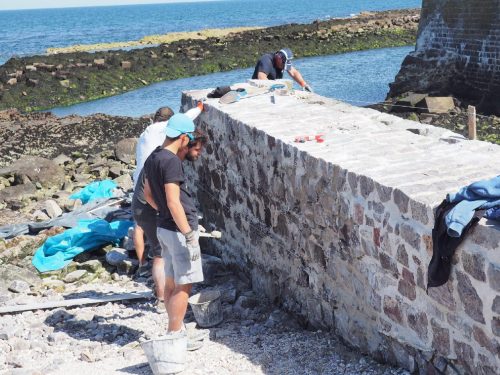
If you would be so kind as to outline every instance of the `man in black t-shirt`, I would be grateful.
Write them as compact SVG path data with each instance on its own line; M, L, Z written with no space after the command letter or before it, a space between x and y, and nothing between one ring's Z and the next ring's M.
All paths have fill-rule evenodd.
M186 312L189 295L193 283L203 281L203 275L199 243L197 210L185 183L185 178L181 159L178 155L179 151L186 149L191 141L195 139L194 133L195 129L193 121L184 114L177 114L171 117L166 128L166 140L147 159L144 166L145 179L144 190L145 200L158 211L157 224L157 236L160 243L165 264L165 292L164 299L169 319L168 332L176 332L183 329L183 320Z
M292 66L293 53L289 48L284 48L274 53L269 53L262 56L257 63L253 74L252 79L274 80L283 78L283 72L286 70L291 77L305 90L311 92L314 90L306 83L299 71Z

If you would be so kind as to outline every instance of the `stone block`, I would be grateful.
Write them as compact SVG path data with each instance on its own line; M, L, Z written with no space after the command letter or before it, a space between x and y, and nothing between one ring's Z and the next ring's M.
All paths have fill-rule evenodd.
M490 287L496 291L500 292L500 266L495 264L490 264L488 268L488 278Z
M492 307L492 311L495 313L500 315L500 296L496 296L493 302Z
M461 342L457 340L453 340L453 344L455 355L457 356L459 363L465 367L470 373L474 373L474 358L475 354L473 348L469 345L465 343Z
M425 113L431 113L435 114L446 113L455 108L454 101L452 97L431 97L427 96L415 105L419 108Z
M432 341L432 347L435 348L438 353L444 356L448 356L450 353L450 338L449 329L443 327L437 322L433 319L431 319L431 327L433 340Z
M389 296L384 296L383 305L383 310L389 319L399 324L403 324L403 315L400 309L400 303L395 299Z
M477 326L473 326L473 336L475 341L482 347L486 349L492 353L493 354L497 354L497 349L500 349L500 347L497 348L497 344L495 342L488 338L484 331L484 330Z
M59 216L62 215L63 211L59 206L54 200L48 200L44 202L44 209L47 214L50 218L54 218Z
M455 312L456 307L456 303L455 299L453 295L453 286L450 281L445 284L439 287L435 287L429 288L428 293L430 297L442 305Z
M379 258L381 266L392 274L393 277L398 278L399 276L399 272L397 267L397 263L388 255L386 253L380 252L379 254Z
M485 320L483 314L483 304L481 299L478 295L470 280L468 276L461 272L457 272L457 278L458 282L457 287L458 293L463 304L465 309L466 314L476 321L484 324Z
M397 249L397 258L398 262L407 267L408 267L408 254L407 252L404 244L400 244Z
M8 85L13 86L17 84L17 78L13 77L15 78L10 78L7 82Z
M409 224L405 223L403 223L400 227L400 229L401 237L411 246L415 249L418 250L420 249L421 238L419 234L415 231L414 227Z
M426 341L428 334L428 322L427 315L422 312L408 312L407 317L408 325L412 330L416 332L419 338Z
M101 66L105 65L105 59L94 59L93 62L93 64L97 66Z
M88 274L86 270L77 270L67 274L64 278L64 282L69 283L73 283L81 279Z
M477 280L482 281L486 281L485 266L485 259L481 254L475 253L469 254L471 253L462 252L461 256L464 269L467 273Z
M408 211L409 201L409 197L399 189L394 189L393 194L393 199L395 203L398 207L401 213L407 213Z
M120 65L122 69L126 69L127 70L131 69L132 65L133 64L129 61L121 61Z
M416 299L416 291L415 284L412 284L404 280L400 280L399 279L398 290L401 294L402 295L413 301Z

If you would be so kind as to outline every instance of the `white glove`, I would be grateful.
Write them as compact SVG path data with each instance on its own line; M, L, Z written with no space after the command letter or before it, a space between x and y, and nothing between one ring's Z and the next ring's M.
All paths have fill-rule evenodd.
M199 259L201 256L201 252L198 239L198 235L197 232L193 230L185 234L186 242L186 246L189 252L190 258L191 261L195 261Z

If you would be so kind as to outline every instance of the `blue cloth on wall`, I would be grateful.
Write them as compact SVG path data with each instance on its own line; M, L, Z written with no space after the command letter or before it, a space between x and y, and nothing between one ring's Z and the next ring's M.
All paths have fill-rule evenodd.
M46 241L41 247L37 249L32 260L32 264L36 267L39 272L47 272L61 269L71 262L75 256L85 251L94 249L108 243L113 243L118 241L127 235L129 228L133 225L133 221L123 220L115 221L110 223L101 219L93 219L89 220L81 220L76 227L69 229L64 232L49 238Z
M464 228L472 219L475 210L490 209L500 207L500 175L489 180L482 180L474 183L462 188L456 193L448 194L447 198L448 202L452 203L459 202L447 215L445 219L446 225L448 229L447 234L452 237L460 237Z
M99 198L111 198L113 195L113 190L117 188L117 184L111 180L104 180L100 181L96 181L91 183L86 186L81 190L73 194L68 198L73 199L80 199L84 205L85 204Z

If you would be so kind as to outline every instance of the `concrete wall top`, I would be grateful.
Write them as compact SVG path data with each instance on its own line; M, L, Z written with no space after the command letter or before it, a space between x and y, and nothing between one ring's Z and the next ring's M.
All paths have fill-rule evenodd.
M461 136L448 130L403 119L371 109L358 107L339 101L303 92L296 92L296 95L280 96L274 95L275 103L271 103L271 94L265 94L228 104L220 104L217 99L209 99L206 103L225 113L233 119L261 131L286 143L290 143L313 156L342 167L359 175L364 175L383 185L400 190L413 200L435 207L444 199L447 193L455 192L460 188L478 180L491 178L500 174L500 146L485 142L466 140ZM295 136L324 134L324 143L310 141L303 143L294 143ZM211 90L198 90L187 93L194 99L202 99Z

